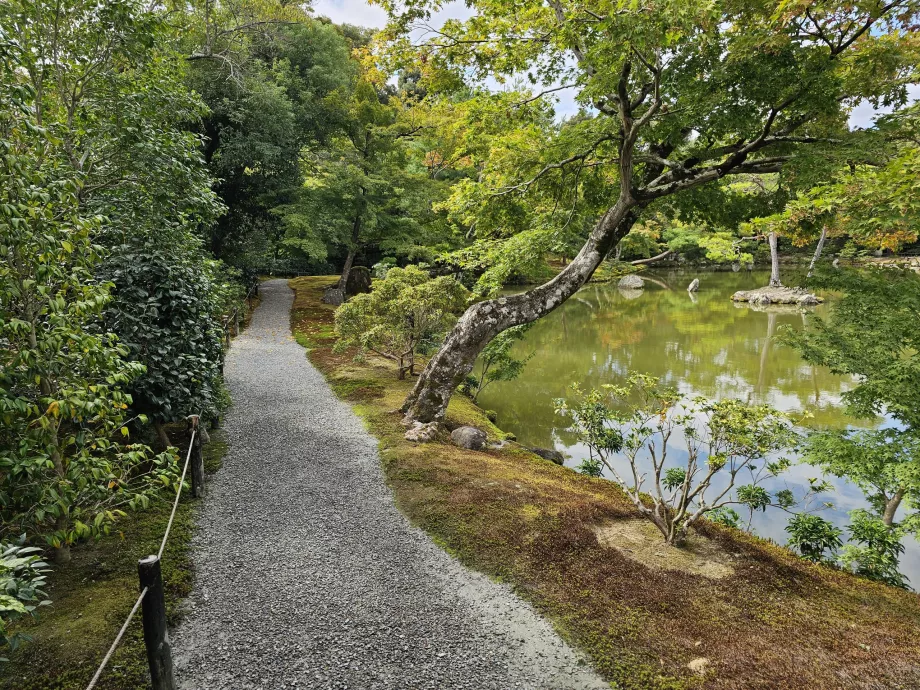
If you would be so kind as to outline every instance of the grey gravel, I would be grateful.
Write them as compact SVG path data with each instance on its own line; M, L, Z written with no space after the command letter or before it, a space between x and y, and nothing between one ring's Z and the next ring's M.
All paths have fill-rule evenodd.
M196 578L185 618L175 632L173 647L180 689L327 688L509 689L516 688L591 689L609 687L553 631L550 625L508 588L461 566L397 511L380 470L376 444L349 407L338 400L289 334L289 313L293 296L285 281L262 283L262 302L249 329L234 341L225 370L235 404L224 421L230 448L221 471L210 482L193 545Z

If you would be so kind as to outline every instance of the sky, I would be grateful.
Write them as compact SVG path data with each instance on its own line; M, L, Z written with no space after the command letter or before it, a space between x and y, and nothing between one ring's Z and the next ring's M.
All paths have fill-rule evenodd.
M371 5L365 0L314 0L314 13L318 16L325 16L337 23L346 23L369 27L382 28L386 21L386 14L380 6ZM873 117L890 110L874 110L870 103L862 102L854 108L850 117L850 128L863 128L871 126ZM449 18L465 19L472 15L472 11L462 2L451 2L442 10L433 16L431 24L437 27ZM562 116L574 114L578 109L570 91L563 91L558 93L557 115ZM920 86L915 85L909 88L910 97L914 100L920 99Z

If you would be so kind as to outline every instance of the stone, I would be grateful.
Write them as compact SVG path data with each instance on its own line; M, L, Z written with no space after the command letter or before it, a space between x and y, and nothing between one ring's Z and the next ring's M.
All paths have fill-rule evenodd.
M486 433L474 427L468 426L464 426L458 428L451 432L451 442L459 447L471 450L481 450L486 447L487 439Z
M839 268L840 264L840 260L839 258L835 258L832 263L832 266L835 268Z
M687 666L692 672L699 676L705 676L707 668L710 663L710 659L703 657L699 657L689 662Z
M497 412L493 410L485 410L485 414L488 420L493 423L493 424L497 422L498 416Z
M812 306L823 302L823 298L814 295L802 288L776 287L764 287L753 290L745 291L738 291L732 295L731 300L737 302L748 303L752 305L763 306L774 304L789 305Z
M630 274L621 278L618 283L618 288L627 289L642 289L644 286L644 280L639 276L635 274Z
M322 299L323 303L339 306L344 303L345 296L343 292L336 284L325 289Z
M353 266L350 272L346 285L345 295L350 296L370 292L371 288L371 272L369 268L362 266Z
M439 430L437 422L432 422L425 424L415 421L409 429L404 434L404 439L415 442L424 443L433 441L437 438Z
M547 449L536 447L531 447L530 450L537 455L558 465L564 465L564 457L562 453L553 449Z
M695 292L699 290L700 282L698 278L692 281L687 288L688 292Z

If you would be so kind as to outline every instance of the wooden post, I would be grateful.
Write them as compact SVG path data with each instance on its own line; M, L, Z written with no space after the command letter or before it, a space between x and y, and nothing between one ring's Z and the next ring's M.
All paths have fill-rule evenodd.
M192 441L190 463L191 467L192 491L192 496L195 498L203 498L206 493L203 458L201 446L202 442L201 437L201 431L199 427L200 421L198 416L192 416L189 418L190 426L190 431L196 432Z
M146 586L147 592L142 601L142 620L144 637L151 679L152 690L176 690L176 685L173 670L170 641L167 628L165 603L160 561L156 555L149 555L138 562L138 571L141 591Z

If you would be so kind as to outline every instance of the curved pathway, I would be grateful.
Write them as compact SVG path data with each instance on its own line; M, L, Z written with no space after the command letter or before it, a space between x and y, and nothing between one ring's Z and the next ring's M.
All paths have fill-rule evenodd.
M338 400L289 333L289 313L294 295L283 279L263 283L261 303L248 330L235 340L227 360L226 375L235 402L224 424L230 447L222 468L210 483L193 546L196 580L186 617L175 633L174 650L179 686L186 689L379 688L506 690L513 688L582 689L608 688L533 610L507 588L461 566L398 512L380 471L376 443L347 405Z

